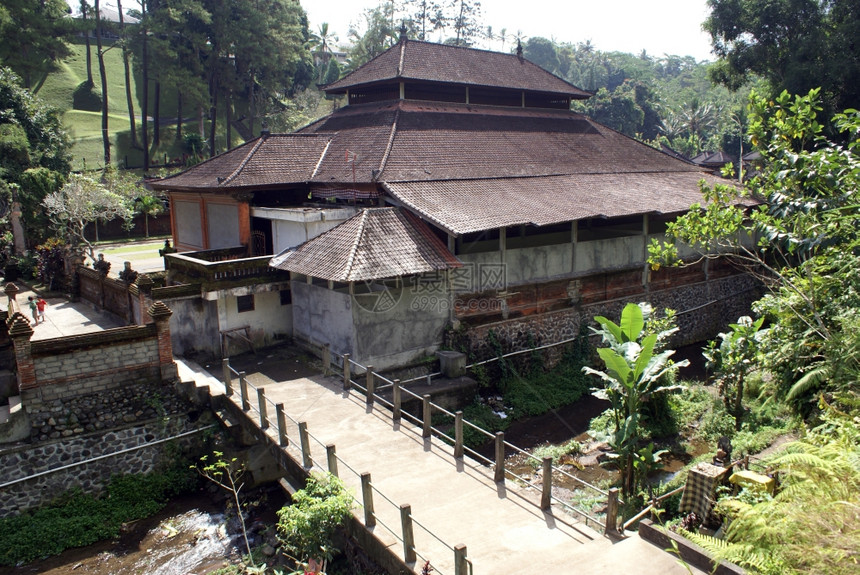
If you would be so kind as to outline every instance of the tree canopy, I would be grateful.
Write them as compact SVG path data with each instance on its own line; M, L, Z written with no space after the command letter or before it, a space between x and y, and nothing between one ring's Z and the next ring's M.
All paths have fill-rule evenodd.
M774 95L786 90L793 94L802 94L821 86L823 99L828 109L837 110L860 106L860 41L860 3L854 0L707 0L711 13L703 27L711 35L715 52L720 59L711 72L712 78L733 89L743 85L754 74L769 80Z
M30 87L46 73L53 70L57 62L70 54L66 41L71 28L65 17L70 10L64 0L4 0L0 7L0 36L3 40L0 44L0 65L8 66L23 78L25 87Z

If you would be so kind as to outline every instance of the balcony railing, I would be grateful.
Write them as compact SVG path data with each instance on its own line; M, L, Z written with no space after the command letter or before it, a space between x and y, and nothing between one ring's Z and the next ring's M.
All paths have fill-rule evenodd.
M270 267L269 263L271 255L252 257L246 257L247 251L244 247L165 255L165 264L168 274L168 283L173 284L202 284L204 291L209 291L245 285L283 281L289 281L290 276L289 272Z

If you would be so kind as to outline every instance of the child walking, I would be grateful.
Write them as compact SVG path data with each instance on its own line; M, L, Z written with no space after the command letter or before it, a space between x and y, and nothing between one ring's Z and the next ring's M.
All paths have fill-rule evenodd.
M39 318L44 324L45 318L45 311L47 303L43 298L39 297L36 301L37 309Z
M39 320L38 306L36 300L32 296L28 296L28 304L34 321L34 325L38 325Z

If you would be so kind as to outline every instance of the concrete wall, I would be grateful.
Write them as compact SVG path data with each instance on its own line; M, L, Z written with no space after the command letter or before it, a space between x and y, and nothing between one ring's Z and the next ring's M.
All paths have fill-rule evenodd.
M274 253L277 254L286 249L297 246L337 226L357 213L357 208L331 207L272 208L256 207L251 210L251 216L271 220L272 226Z
M276 339L282 339L291 336L293 332L293 305L281 305L279 285L264 284L230 290L230 294L218 298L218 322L220 331L230 330L248 326L251 338L255 345L263 346L272 344ZM254 310L238 312L238 296L254 295ZM238 342L231 342L230 351L231 355L237 349L245 350L247 346Z
M323 286L309 285L303 280L293 280L290 285L293 292L293 333L295 338L321 343L329 343L332 351L339 354L354 353L355 339L352 321L352 299L349 294L329 289Z
M525 284L571 273L573 244L557 244L530 248L510 249L506 250L505 259L507 280L509 285Z
M164 299L165 303L175 312L170 319L170 323L173 351L177 356L192 356L198 354L213 357L220 357L220 339L219 335L217 302L205 300L197 296L172 299Z
M379 370L405 365L434 353L442 342L444 331L448 323L452 302L451 296L442 292L432 297L409 286L390 289L384 299L377 293L355 294L352 309L355 328L355 347L352 358L365 365L369 363ZM393 305L381 304L392 301Z
M644 262L644 240L642 236L631 236L583 242L578 242L576 246L574 264L574 272L587 272L608 269L615 269L625 267Z

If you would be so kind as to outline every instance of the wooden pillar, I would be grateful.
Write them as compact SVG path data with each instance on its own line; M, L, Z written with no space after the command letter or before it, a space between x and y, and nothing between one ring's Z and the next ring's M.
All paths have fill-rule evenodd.
M338 478L338 466L336 452L336 446L333 444L327 444L326 447L327 462L329 473Z
M411 506L403 503L400 507L402 530L402 535L404 550L404 558L406 563L414 563L417 559L414 542L414 536L411 512Z
M351 387L351 373L350 354L346 353L343 357L343 387L344 391L348 391Z
M552 457L543 457L542 483L541 510L549 510L551 506L552 472Z
M393 420L397 421L401 419L401 382L399 379L395 379L393 383Z
M276 406L276 414L278 427L279 443L281 447L285 447L289 445L289 443L286 426L286 420L283 403L278 403Z
M375 384L373 366L369 365L367 366L366 385L367 392L366 397L366 403L368 407L372 407L374 402Z
M495 440L495 457L494 480L496 483L504 481L505 477L505 468L504 464L505 458L504 432L500 431L496 433Z
M366 472L361 474L360 478L365 520L365 526L372 529L376 524L376 519L374 513L373 498L371 480L371 474Z
M309 437L307 430L307 422L299 422L299 430L300 442L303 460L303 466L307 469L313 468L313 461L311 455Z
M463 412L458 410L455 414L455 434L454 457L458 459L462 458L464 454L463 429Z
M619 488L610 488L607 504L607 510L605 520L605 528L604 533L608 535L618 533L617 523L619 503L618 496Z
M242 410L246 412L250 410L250 404L248 396L248 386L246 378L246 373L242 370L239 374L240 390L241 406Z
M467 547L463 544L459 544L454 547L455 563L455 575L471 575L468 569L467 552Z
M422 437L427 438L431 437L431 404L430 400L431 396L425 393L422 397L422 408L423 416Z
M229 362L229 359L225 358L222 361L222 368L223 380L225 387L225 393L226 397L230 397L233 393L232 382L232 373Z
M265 391L262 387L257 389L258 409L259 409L260 425L261 430L266 430L269 426L267 412L267 408L265 396Z

